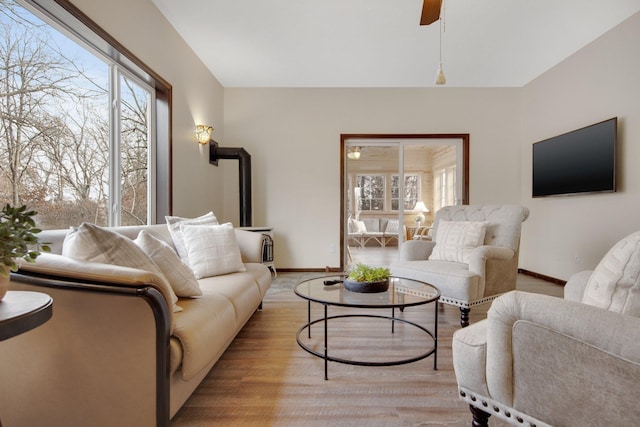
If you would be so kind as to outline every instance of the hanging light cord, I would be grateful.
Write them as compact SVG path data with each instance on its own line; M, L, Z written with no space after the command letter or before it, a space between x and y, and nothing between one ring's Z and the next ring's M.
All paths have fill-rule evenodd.
M439 45L440 50L439 54L440 58L440 63L442 63L442 35L446 30L445 15L446 17L446 4L445 0L443 0L442 3L442 16L440 20L440 47Z

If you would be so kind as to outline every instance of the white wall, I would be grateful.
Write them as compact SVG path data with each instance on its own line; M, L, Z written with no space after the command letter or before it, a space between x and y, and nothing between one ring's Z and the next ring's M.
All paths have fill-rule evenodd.
M71 0L75 5L147 65L173 86L172 150L173 154L173 214L184 216L195 216L211 210L222 213L224 200L222 196L224 184L223 168L216 168L208 163L208 151L199 147L194 135L195 124L207 124L215 127L213 138L222 140L224 127L223 106L223 88L214 76L210 73L150 0L112 0L106 1L84 0Z
M267 225L275 227L275 253L277 266L281 268L321 268L325 266L339 267L340 215L340 133L470 133L470 203L518 203L520 199L520 103L521 89L464 89L446 88L424 89L273 89L225 88L225 146L243 147L252 155L254 225ZM225 192L225 218L237 218L237 171L227 169ZM329 252L330 245L337 247L334 253Z
M338 247L340 226L339 135L345 133L471 133L470 203L523 203L531 209L531 216L524 226L521 253L521 268L564 279L576 271L592 267L615 241L640 227L640 172L633 163L640 157L640 78L640 57L635 46L640 38L640 14L633 17L531 83L521 89L249 89L223 89L149 0L96 2L92 0L76 0L72 2L173 86L173 210L176 215L195 216L212 209L222 220L238 223L237 161L226 161L216 168L208 164L208 152L195 144L193 132L197 122L215 126L214 138L224 146L243 146L252 154L254 224L276 226L276 255L279 268L314 268L339 265L339 252L329 253L329 244ZM531 143L617 115L620 119L619 192L614 194L538 199L530 199Z
M616 241L640 228L640 169L637 165L640 155L640 58L638 43L640 39L640 14L636 14L626 21L523 88L522 203L532 211L522 237L520 267L565 280L578 271L594 268L605 253ZM602 194L534 199L531 198L531 147L534 142L604 120L618 116L618 192Z

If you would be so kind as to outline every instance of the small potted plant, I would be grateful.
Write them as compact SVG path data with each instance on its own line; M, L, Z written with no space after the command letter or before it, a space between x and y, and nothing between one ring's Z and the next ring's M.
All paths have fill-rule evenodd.
M384 292L388 289L389 285L390 269L383 267L373 267L358 263L349 273L347 277L344 281L344 285L345 289L355 292L369 293L378 292Z
M41 251L47 252L50 250L48 246L40 244L36 236L41 230L37 228L33 217L38 213L28 209L23 205L15 208L7 203L0 213L0 254L2 261L0 264L0 301L4 296L8 288L9 282L10 271L17 271L19 267L18 263L20 259L33 263Z

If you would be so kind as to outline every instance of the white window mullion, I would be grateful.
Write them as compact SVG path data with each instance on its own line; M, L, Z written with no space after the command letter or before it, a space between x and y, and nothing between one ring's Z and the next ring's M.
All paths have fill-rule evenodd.
M111 104L110 113L109 160L109 215L108 222L109 226L116 226L121 224L120 205L121 196L120 185L121 168L120 153L121 125L120 84L120 74L116 65L112 65L111 68L109 84Z
M147 224L155 224L157 219L156 204L156 187L155 183L157 178L156 163L155 159L156 157L157 148L155 143L156 139L156 134L155 125L150 125L147 130L148 134L148 151L147 149L148 156L147 163L148 169L147 202L147 211L148 213ZM147 112L148 116L148 123L155 124L156 122L155 95L153 91L149 91L149 107Z

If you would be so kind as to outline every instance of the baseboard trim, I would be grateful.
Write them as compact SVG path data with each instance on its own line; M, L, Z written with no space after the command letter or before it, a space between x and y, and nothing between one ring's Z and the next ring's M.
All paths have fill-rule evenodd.
M313 273L317 272L328 273L338 273L343 271L338 267L333 267L327 266L324 268L282 268L278 267L278 272L301 273Z
M340 273L343 271L338 267L333 267L327 266L324 268L278 268L278 272L299 273L313 273L317 272L326 273ZM518 269L518 273L529 276L533 277L553 283L559 285L564 286L566 283L566 281L539 273L531 271L524 269Z
M518 269L518 273L529 276L533 277L550 282L556 284L563 286L566 284L566 281L549 276L539 273L534 272L524 269Z

